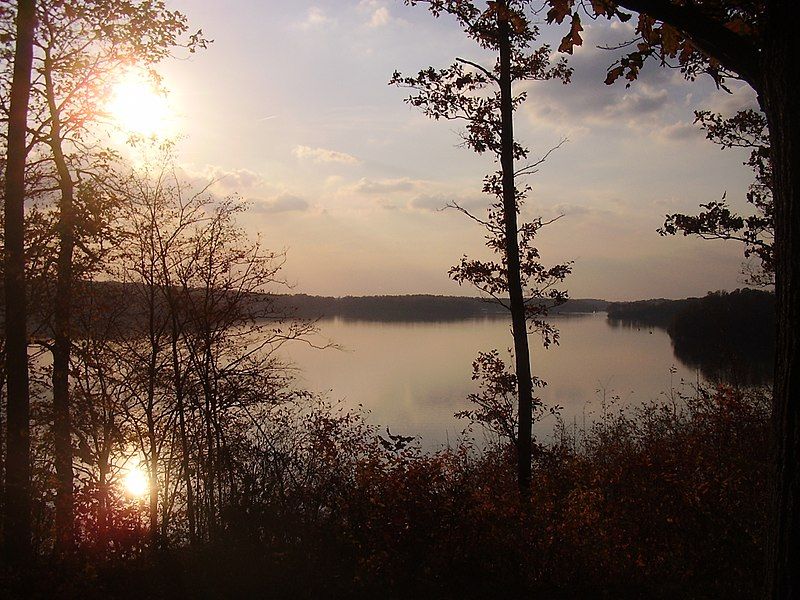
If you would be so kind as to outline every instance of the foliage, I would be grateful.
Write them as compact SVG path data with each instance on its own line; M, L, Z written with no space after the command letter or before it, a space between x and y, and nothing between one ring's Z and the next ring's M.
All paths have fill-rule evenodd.
M537 218L532 221L522 224L519 229L520 276L526 296L524 303L526 319L530 327L540 333L545 347L558 342L558 330L545 319L550 309L567 302L568 292L558 287L571 272L571 263L562 263L548 268L540 262L540 251L533 244L535 236L541 228L549 223ZM482 222L487 231L486 245L500 257L499 261L489 261L462 257L460 263L450 269L449 274L452 279L460 284L468 282L509 310L511 304L501 296L508 288L507 274L508 270L507 256L504 251L505 237L501 203L498 199L488 210L488 218ZM493 176L487 179L487 185L497 184Z
M751 598L759 586L765 524L765 468L768 458L769 402L766 390L719 387L623 410L610 407L585 430L560 427L551 443L537 449L530 509L522 503L516 487L513 456L506 447L482 452L465 444L426 455L411 445L400 451L385 449L361 415L321 403L288 404L262 421L264 436L251 439L247 467L238 473L243 485L240 500L226 509L225 537L199 550L175 552L162 556L165 566L128 560L90 575L94 597L259 595L267 592L274 597L407 597L480 598L503 593L550 597Z
M421 109L428 117L464 122L466 129L463 138L466 146L479 154L490 152L501 169L484 177L483 192L493 198L483 220L454 202L448 204L481 225L486 232L486 245L498 260L480 260L463 256L459 264L450 269L449 276L460 284L469 283L507 309L511 317L517 391L516 444L518 459L518 480L521 493L526 496L530 487L530 468L532 449L532 417L540 401L533 398L534 378L531 373L528 328L540 331L545 346L558 342L558 330L545 320L549 307L565 303L568 295L558 287L572 270L570 262L548 268L542 265L538 249L533 244L535 236L546 223L540 218L519 225L518 215L530 187L518 188L517 179L534 173L550 154L518 168L514 162L528 159L529 151L514 138L513 113L526 99L526 92L514 94L513 83L521 81L569 80L572 73L564 60L552 61L549 45L531 48L538 37L538 27L532 22L529 2L518 0L491 2L484 11L471 2L409 1L405 4L426 4L435 18L446 12L455 18L467 36L492 53L495 63L488 67L459 57L449 68L437 70L432 67L421 71L414 77L404 77L396 71L389 83L413 90L406 102ZM507 410L508 397L491 399L475 397L478 407L471 417L491 426L498 424L494 410L498 405ZM490 409L480 403L485 400L494 406ZM497 368L505 372L505 365L495 362Z
M480 352L472 367L472 379L479 382L479 392L470 394L467 399L475 408L454 413L456 418L468 420L470 429L477 425L491 436L495 443L499 446L509 443L516 446L518 426L516 403L517 382L515 373L511 372L497 350L487 352ZM535 398L533 421L537 422L546 414L557 415L561 408L557 406L545 407L541 399ZM533 381L534 388L546 387L546 382L534 376Z
M731 292L709 292L705 297L680 300L655 300L611 303L608 308L608 320L614 326L661 327L669 333L675 354L682 362L700 371L707 380L741 384L768 383L772 381L774 356L776 315L774 294L763 290L742 289Z
M706 111L696 112L696 119L706 131L706 137L723 148L744 148L752 150L746 163L755 173L755 179L747 194L746 200L755 210L755 214L743 217L732 211L723 195L723 200L700 205L705 210L697 215L672 214L667 216L665 223L658 231L662 235L694 235L707 239L737 240L745 245L744 258L756 257L760 265L747 271L748 282L757 285L774 285L774 210L772 194L772 173L769 156L770 152L766 119L761 113L749 109L741 111L728 118Z
M431 67L421 71L414 77L404 77L396 71L389 83L414 91L405 101L432 118L464 122L466 129L463 137L465 145L480 154L489 151L498 162L502 153L502 121L501 117L500 60L489 69L463 59L459 59L450 67L438 70ZM508 262L502 170L485 176L483 192L494 198L484 219L478 218L456 203L447 205L466 214L486 229L486 246L500 258L498 262L464 258L450 270L450 276L459 283L470 283L508 308L508 300L500 299L508 290ZM542 319L549 307L563 303L568 295L555 287L570 273L570 263L547 268L541 264L539 251L533 244L536 233L548 223L539 218L518 226L520 274L526 297L526 313L532 324L543 332L546 345L557 339L557 332ZM550 47L545 44L531 51L530 46L538 37L538 27L531 22L526 10L528 1L508 3L511 22L511 76L513 81L533 80L537 81L556 80L568 83L572 72L564 60L552 62ZM445 12L455 17L467 35L484 47L497 51L499 43L495 2L484 12L468 2L433 2L426 3L435 17ZM534 173L550 152L543 157L516 169L515 176L520 177ZM530 151L514 139L513 158L518 161L528 158ZM519 213L522 204L530 188L526 186L515 191L515 212ZM513 96L512 109L519 107L527 98L526 91Z
M637 79L646 62L656 60L660 65L678 68L687 79L693 80L703 73L711 76L717 85L724 88L726 78L743 79L756 88L760 87L756 49L763 43L765 4L762 0L704 0L688 3L681 0L545 0L544 5L548 7L547 22L560 24L569 19L570 28L562 40L559 51L571 53L574 47L582 45L582 14L592 19L602 18L627 22L633 17L629 10L639 14L634 28L635 38L622 46L634 48L608 70L606 83L610 84L623 76L629 83Z

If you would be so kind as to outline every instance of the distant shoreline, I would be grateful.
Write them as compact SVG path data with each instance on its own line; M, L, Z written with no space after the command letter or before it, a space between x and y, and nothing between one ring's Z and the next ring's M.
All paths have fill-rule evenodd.
M506 309L493 301L475 297L425 295L379 296L359 296L329 297L298 294L269 296L278 308L291 310L296 316L303 318L341 318L347 320L374 321L449 321L501 317L507 315ZM551 316L564 315L592 314L599 312L605 312L608 302L597 299L572 299L563 304L550 309Z

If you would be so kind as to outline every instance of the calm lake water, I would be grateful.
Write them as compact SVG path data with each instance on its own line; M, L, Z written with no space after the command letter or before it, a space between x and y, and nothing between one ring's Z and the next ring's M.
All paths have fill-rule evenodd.
M453 417L454 412L468 408L467 395L477 390L477 384L471 380L471 364L479 352L498 348L502 353L512 345L509 322L502 319L437 322L367 322L333 319L320 322L320 339L327 338L342 346L342 350L316 350L300 344L288 349L285 355L299 368L298 385L314 391L326 393L333 400L342 399L349 406L361 405L369 411L372 422L399 434L420 436L423 447L431 448L455 439L464 428L464 422ZM563 406L562 416L566 423L589 421L600 411L603 397L618 396L623 405L664 397L672 389L685 389L697 381L698 372L685 366L674 356L669 336L661 329L612 326L604 313L554 318L553 323L561 330L561 344L544 350L537 336L531 335L533 373L549 383L538 395L547 403ZM550 418L537 424L538 435L546 437L555 422Z

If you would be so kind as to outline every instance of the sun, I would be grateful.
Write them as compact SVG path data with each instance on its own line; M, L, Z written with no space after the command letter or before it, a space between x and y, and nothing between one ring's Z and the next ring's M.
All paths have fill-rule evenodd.
M124 73L113 87L105 109L113 125L127 135L136 135L146 137L169 137L175 133L175 115L167 96L146 74L131 70Z
M149 490L149 484L147 475L139 467L135 467L128 470L124 477L123 483L126 491L130 496L138 497L146 495Z

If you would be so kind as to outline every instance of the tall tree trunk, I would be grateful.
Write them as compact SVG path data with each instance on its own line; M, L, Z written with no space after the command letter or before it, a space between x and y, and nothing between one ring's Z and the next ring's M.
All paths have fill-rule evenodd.
M153 419L148 414L148 430L150 459L148 463L149 489L149 509L151 550L159 549L160 543L158 516L159 482L158 472L159 458L159 454Z
M777 335L774 399L775 472L774 507L768 579L768 596L772 598L796 598L800 593L800 356L800 332L797 327L800 316L800 207L794 199L799 187L798 172L800 165L800 111L796 95L800 87L800 77L792 28L797 7L786 1L773 0L769 5L769 18L763 68L763 88L761 99L769 124L772 159L775 220Z
M105 559L107 554L108 544L108 492L109 488L108 481L108 476L110 472L107 454L104 452L99 461L98 501L97 529L98 543L101 559Z
M184 383L182 373L178 348L179 328L175 303L171 301L172 321L172 340L171 338L174 383L179 421L179 429L181 448L181 462L182 474L186 488L187 514L190 544L194 546L197 541L197 535L194 492L191 475L189 448L185 412Z
M50 145L57 171L60 191L59 215L57 227L59 239L59 248L56 266L57 271L54 304L54 331L52 383L53 387L53 428L57 490L55 503L56 549L61 554L69 554L74 548L73 457L71 439L69 376L71 345L72 292L73 284L73 261L75 238L74 183L63 150L60 110L56 102L51 60L48 53L45 59L45 79L51 124Z
M5 338L0 341L0 431L4 431L4 420L5 414L3 408L5 402L4 398L4 394L6 387L6 359ZM4 438L0 435L0 482L5 482L6 447ZM0 484L0 506L5 506L5 487Z
M31 522L30 410L27 348L27 314L24 243L24 207L27 119L33 59L33 40L36 21L34 0L20 0L17 4L17 35L11 91L5 188L5 246L4 250L5 326L7 353L7 412L6 497L4 517L4 549L8 562L22 562L30 556Z
M147 408L146 412L149 448L148 474L149 480L149 510L151 551L157 549L159 545L158 506L159 486L158 466L159 462L159 453L155 419L154 413L155 409L155 379L157 375L155 362L156 350L153 349L153 359L150 366Z
M511 70L511 48L509 15L507 2L498 2L501 109L501 158L506 264L515 358L515 370L518 386L518 426L517 447L519 488L524 497L529 495L531 482L532 422L532 381L523 290L521 282L516 193L514 167L513 98Z
M156 287L153 269L154 262L151 258L148 284L148 326L150 353L147 368L147 395L145 407L147 425L148 453L147 462L149 491L149 518L151 550L156 550L159 546L158 508L159 486L158 468L159 464L159 453L156 427L155 404L156 385L158 376L159 334L156 323ZM155 224L150 225L154 228Z
M206 479L206 491L208 502L208 539L213 542L216 538L217 514L217 503L215 497L216 475L215 466L216 462L215 441L212 430L212 421L211 394L208 388L208 381L203 382L205 401L205 411L204 415L206 434L207 456ZM207 377L207 372L202 376Z

